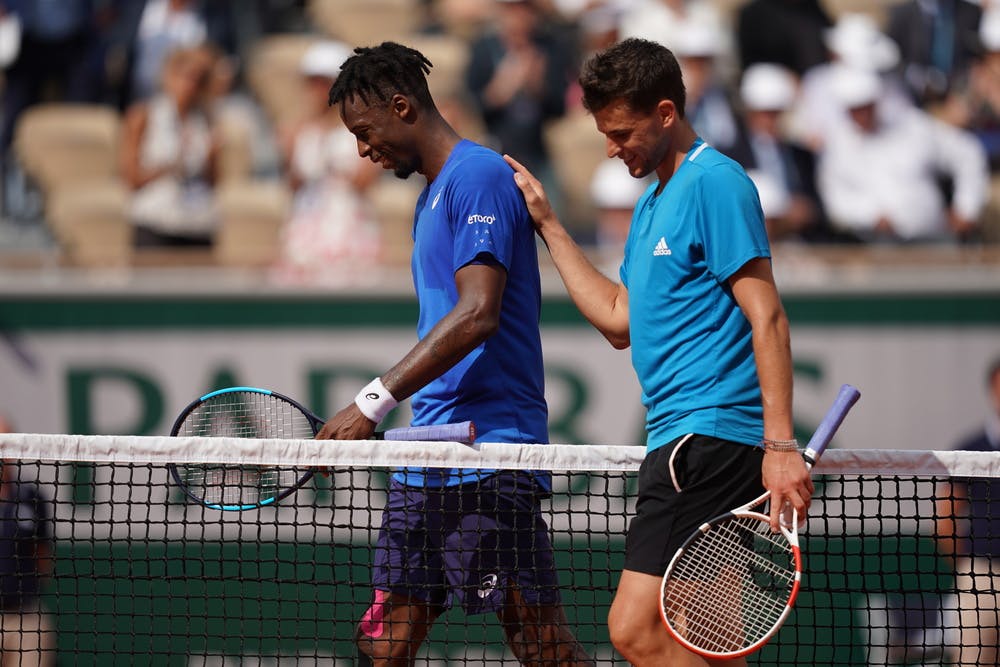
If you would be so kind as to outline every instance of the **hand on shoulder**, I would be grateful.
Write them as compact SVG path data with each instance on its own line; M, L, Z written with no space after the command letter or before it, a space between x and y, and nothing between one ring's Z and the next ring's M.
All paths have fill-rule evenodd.
M559 222L553 210L542 185L536 177L523 165L511 156L504 154L504 159L514 171L513 177L516 184L524 196L528 210L534 222L537 232L542 233L544 227L558 226Z

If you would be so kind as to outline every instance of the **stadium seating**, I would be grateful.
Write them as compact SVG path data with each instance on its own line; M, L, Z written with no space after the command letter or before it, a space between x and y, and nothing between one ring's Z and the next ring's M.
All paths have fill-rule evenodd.
M565 202L565 212L567 224L579 230L593 225L595 213L589 189L591 179L599 164L606 159L605 138L596 130L592 115L578 110L547 125L543 134Z
M458 97L467 94L465 90L464 76L470 54L467 43L458 37L444 34L422 34L410 36L405 43L420 51L430 60L433 66L428 77L428 85L435 100Z
M118 148L120 117L113 108L96 105L51 103L28 108L20 118L15 131L14 151L24 169L38 184L43 194L49 228L67 262L83 265L118 265L127 263L131 254L132 230L126 218L127 192L118 179Z
M134 229L127 219L127 205L129 194L123 183L113 177L96 181L84 181L62 185L52 190L46 199L47 216L50 228L67 262L74 265L99 267L128 265L132 257Z
M418 29L424 18L421 0L310 0L307 5L307 13L315 24L324 32L348 44L355 46L376 44L388 40L404 41Z
M382 240L382 261L387 266L407 266L412 248L412 236L414 203L418 197L422 186L414 179L405 181L392 178L382 178L369 190L369 196L375 209L380 225Z
M117 174L117 152L120 124L119 114L111 107L96 105L51 103L31 107L22 114L15 131L14 150L25 170L48 193L66 184L105 180Z
M430 0L432 19L442 25L446 33L459 37L467 41L471 41L489 21L495 11L495 0Z
M252 138L250 134L254 129L229 114L217 114L215 119L217 132L220 138L220 149L218 157L218 182L223 182L244 180L250 178L253 168Z
M312 34L289 33L267 36L258 40L249 56L246 74L248 85L274 127L280 127L294 120L302 108L298 103L302 94L301 78L299 74L300 63L304 54L319 38Z
M237 180L225 183L218 187L216 200L220 215L220 225L216 233L213 246L213 257L218 265L248 267L268 265L276 259L280 246L280 232L289 214L291 196L286 186L276 181Z

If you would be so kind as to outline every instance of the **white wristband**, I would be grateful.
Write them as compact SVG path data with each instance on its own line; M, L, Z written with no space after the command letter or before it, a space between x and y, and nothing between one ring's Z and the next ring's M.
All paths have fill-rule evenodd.
M398 401L390 393L382 383L380 378L376 378L362 389L355 398L355 402L362 413L376 424L380 423L388 413L398 405Z

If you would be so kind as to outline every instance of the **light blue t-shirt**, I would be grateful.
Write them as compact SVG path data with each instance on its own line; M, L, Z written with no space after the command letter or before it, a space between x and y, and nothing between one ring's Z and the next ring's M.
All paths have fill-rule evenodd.
M763 437L763 412L749 324L726 282L751 259L771 256L757 190L739 165L698 139L682 163L657 196L655 182L637 202L619 275L629 294L629 321L633 364L642 388L642 399L647 411L648 452L690 432L753 445Z
M507 276L501 307L499 330L451 369L412 396L413 425L429 425L470 420L476 423L479 442L546 443L548 438L543 365L539 330L540 284L534 229L522 195L514 182L511 169L496 152L464 139L455 147L438 176L422 192L416 206L411 267L419 306L418 335L422 339L458 302L455 272L474 262L494 261L506 268ZM405 484L435 486L457 484L478 479L483 471L445 470L416 471L409 468L395 477Z

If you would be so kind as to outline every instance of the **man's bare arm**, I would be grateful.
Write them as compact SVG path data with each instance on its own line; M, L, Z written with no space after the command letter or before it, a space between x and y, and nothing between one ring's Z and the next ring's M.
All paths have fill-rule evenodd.
M774 282L769 258L756 258L744 265L729 281L734 297L750 323L752 330L752 342L762 397L765 439L784 440L793 438L792 405L792 372L789 325ZM807 512L813 491L813 484L801 455L795 451L784 452L766 451L762 468L764 486L771 492L771 522L774 529L778 528L779 517L786 502L790 503L802 518Z
M522 191L537 231L545 243L573 302L588 321L604 335L615 348L623 349L630 346L628 302L628 293L624 286L609 279L594 266L558 220L551 207L540 183L527 169L512 157L505 155L505 159L515 171L515 182Z
M499 263L469 264L456 272L455 277L459 298L454 308L396 364L381 376L382 383L397 401L403 400L450 369L480 344L495 333L499 324L502 297L506 282L506 270ZM365 439L371 436L376 425L352 402L326 423L316 439Z

